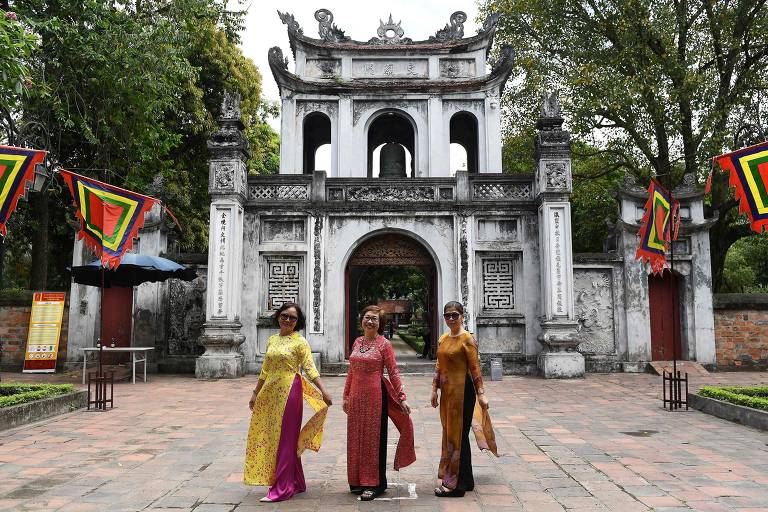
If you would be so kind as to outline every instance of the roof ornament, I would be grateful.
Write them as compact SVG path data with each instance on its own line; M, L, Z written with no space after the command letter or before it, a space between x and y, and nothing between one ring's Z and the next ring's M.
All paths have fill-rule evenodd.
M283 24L287 25L288 30L289 34L295 35L298 34L303 34L303 30L301 28L299 24L295 19L293 15L289 13L282 13L278 10L278 14Z
M401 26L401 21L394 23L390 12L389 18L387 24L380 20L380 26L377 31L379 38L375 37L368 41L371 44L411 44L412 40L409 38L403 38L404 32Z
M510 45L503 45L499 52L498 58L489 58L489 64L491 64L492 71L498 71L506 67L511 66L512 62L514 58L514 48Z
M466 13L462 11L456 11L451 15L449 24L448 24L442 29L437 31L436 35L429 38L429 41L445 42L463 38L464 32L464 28L463 24L467 19Z
M495 12L491 12L486 18L482 26L478 32L481 33L487 32L495 28L499 21L502 14Z
M283 56L282 49L279 47L272 47L268 52L268 61L273 65L278 67L283 70L288 71L288 59Z
M339 29L333 22L333 15L331 11L323 8L316 11L314 15L315 19L319 22L319 26L318 31L321 39L328 42L335 43L340 43L349 41L351 38L345 35L344 31Z
M562 118L562 108L557 90L549 92L551 91L544 92L542 96L543 97L542 108L540 117L554 119Z

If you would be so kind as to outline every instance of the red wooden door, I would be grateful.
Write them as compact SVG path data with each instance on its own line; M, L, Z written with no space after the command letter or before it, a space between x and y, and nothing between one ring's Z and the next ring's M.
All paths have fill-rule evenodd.
M671 272L665 271L661 277L654 275L649 276L649 292L651 339L651 359L655 361L668 361L674 358L680 359L682 356L680 338L680 306L678 292L677 279Z
M102 304L102 339L106 347L114 343L116 347L131 347L132 322L133 306L132 308L133 292L133 287L111 287L103 289ZM128 354L109 354L113 356L110 362L114 364L125 362L129 359Z

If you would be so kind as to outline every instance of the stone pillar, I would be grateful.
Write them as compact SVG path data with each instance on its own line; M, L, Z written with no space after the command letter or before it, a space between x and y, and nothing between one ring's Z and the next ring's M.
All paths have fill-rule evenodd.
M207 289L206 322L198 342L205 347L205 353L196 360L196 378L236 378L244 375L244 358L239 348L246 338L241 333L240 313L241 309L243 222L243 206L246 199L247 175L246 161L250 156L247 142L243 134L244 126L240 119L240 96L225 93L218 131L214 133L208 143L211 156L209 171L209 191L211 198L209 233L208 282Z
M562 130L562 110L556 93L545 95L541 116L537 123L538 132L535 143L536 177L535 182L540 231L542 299L541 333L538 338L544 347L538 358L539 370L545 378L575 378L584 376L585 362L583 355L576 350L579 343L574 336L578 328L574 313L571 213L569 198L572 189L569 132Z

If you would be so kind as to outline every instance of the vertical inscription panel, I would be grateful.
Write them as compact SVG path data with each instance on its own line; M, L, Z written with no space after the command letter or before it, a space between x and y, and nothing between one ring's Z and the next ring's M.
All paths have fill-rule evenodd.
M228 275L230 271L230 242L233 223L235 219L232 207L214 207L214 222L213 267L209 269L213 291L213 302L210 309L212 318L219 319L224 319L228 318L229 302L229 294L227 289Z
M568 309L567 300L565 295L567 290L566 282L567 278L567 271L564 251L565 253L564 231L565 227L564 208L557 207L549 209L551 235L549 239L551 263L551 283L552 283L550 300L552 305L552 311L555 316L568 316Z
M266 310L276 310L285 303L289 302L298 303L300 290L301 262L300 258L290 257L267 257L266 261L267 277L267 299Z

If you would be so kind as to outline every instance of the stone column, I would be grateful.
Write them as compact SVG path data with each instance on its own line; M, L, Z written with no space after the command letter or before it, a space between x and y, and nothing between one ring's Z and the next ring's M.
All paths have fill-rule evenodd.
M584 376L585 362L583 355L576 350L578 343L574 336L578 328L574 313L571 213L569 199L572 189L569 132L562 130L562 110L556 93L545 95L541 116L537 123L538 132L535 143L536 175L536 188L540 231L542 298L541 334L538 339L544 347L538 358L539 370L545 378L575 378Z
M218 131L214 133L208 143L211 156L209 171L209 192L211 197L206 318L202 334L198 342L205 347L205 353L196 360L196 378L236 378L244 375L244 358L239 348L246 338L240 333L242 325L240 321L242 278L243 208L246 199L247 175L246 161L250 156L247 142L243 134L244 126L240 119L240 96L225 93Z

